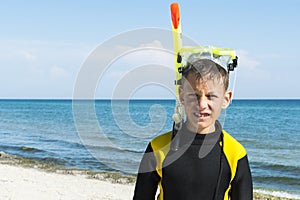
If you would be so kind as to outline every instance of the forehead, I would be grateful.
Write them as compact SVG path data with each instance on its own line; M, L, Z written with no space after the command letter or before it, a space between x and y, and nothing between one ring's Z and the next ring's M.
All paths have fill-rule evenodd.
M203 90L211 92L225 92L224 89L224 85L221 79L216 78L212 78L208 75L201 77L197 76L195 73L191 73L185 78L183 78L183 82L182 85L185 91L194 91Z

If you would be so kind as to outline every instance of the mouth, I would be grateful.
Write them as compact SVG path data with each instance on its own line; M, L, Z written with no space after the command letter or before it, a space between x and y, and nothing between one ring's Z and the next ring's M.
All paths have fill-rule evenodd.
M201 113L194 113L194 116L200 119L201 121L201 119L205 119L211 116L210 115L209 113L201 112L203 113L199 112Z

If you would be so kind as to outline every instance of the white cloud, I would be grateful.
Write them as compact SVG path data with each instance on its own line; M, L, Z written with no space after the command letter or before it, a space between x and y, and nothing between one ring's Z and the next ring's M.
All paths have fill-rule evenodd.
M235 90L236 96L238 98L267 98L273 91L277 84L274 80L276 74L268 68L268 66L265 59L264 59L258 55L254 55L245 50L237 50L237 55L239 58L239 63L237 77L237 82Z
M140 44L140 45L136 47L126 48L128 49L128 53L123 55L119 60L124 62L127 66L133 66L131 67L138 66L152 64L162 65L168 67L173 68L174 64L174 56L172 50L167 49L163 46L161 42L157 40L155 40L150 43Z
M172 50L165 49L161 42L157 40L153 40L152 42L148 43L133 45L113 45L105 47L99 48L101 49L95 48L95 52L91 52L95 55L95 59L101 58L101 60L94 60L100 62L104 60L110 59L109 61L113 63L122 61L124 63L128 66L139 65L146 63L153 63L165 65L173 65L173 59Z
M252 70L256 69L260 64L261 66L261 62L257 60L256 60L250 55L248 51L240 49L241 50L236 50L237 54L237 55L239 58L239 65L240 67Z
M256 55L251 55L248 51L244 50L237 50L237 55L239 58L238 75L238 79L250 80L253 81L254 79L257 80L263 80L270 79L271 77L271 73L264 65L262 61L261 60L260 62L261 58L259 59L258 60Z
M70 75L64 68L56 66L52 66L54 67L51 67L50 72L51 75L57 78L65 77L69 77Z
M107 67L103 75L100 80L99 85L105 85L105 87L113 87L122 77L131 72L143 66L151 68L158 66L161 66L162 69L166 67L172 69L169 71L173 71L174 66L174 57L168 50L164 48L161 42L157 40L153 40L153 41L149 43L139 44L135 46L116 45L108 47L105 52L97 52L95 53L101 53L101 55L99 54L99 58L104 56L104 59L108 58L113 59ZM145 70L144 73L140 73L141 78L145 77L146 80L149 75ZM166 77L169 75L157 73L157 76L162 76ZM101 87L101 91L103 94L104 89ZM101 58L97 61L95 62L101 62ZM175 76L173 72L172 72L172 76ZM112 92L110 88L109 92Z
M0 66L1 70L0 77L0 85L6 85L6 88L0 88L0 92L2 96L18 98L37 98L42 97L54 98L63 94L72 94L74 82L78 71L80 67L87 55L92 50L92 45L77 43L73 43L45 41L38 41L34 40L30 41L20 40L5 40L0 42ZM24 90L24 88L31 88L31 90Z
M153 41L149 43L141 44L140 47L149 47L160 48L164 48L162 44L159 40L153 40Z
M22 55L24 59L25 57L25 60L30 61L35 61L37 58L37 56L30 52L26 51L21 51L21 57Z

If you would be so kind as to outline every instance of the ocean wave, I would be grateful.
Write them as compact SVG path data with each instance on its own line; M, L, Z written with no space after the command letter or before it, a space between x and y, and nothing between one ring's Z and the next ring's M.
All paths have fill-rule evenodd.
M138 150L136 149L122 148L106 145L101 146L91 145L83 145L88 149L99 150L103 149L109 151L113 151L122 153L125 152L134 153L141 154L139 153L144 153L144 151Z
M64 160L56 158L50 157L44 157L30 156L26 156L18 154L13 154L5 152L0 152L1 162L1 163L18 164L26 166L34 167L51 168L60 167L64 167L66 162Z
M47 151L40 149L32 147L26 146L14 146L4 145L0 145L0 149L3 149L1 150L12 152L10 151L15 152L25 152L23 153L29 152L33 153L40 152L47 152Z
M82 143L73 141L68 141L60 139L51 139L41 138L40 140L41 142L52 143L57 143L63 146L67 146L73 148L84 148L84 145Z
M300 195L298 194L292 194L287 192L281 191L270 190L264 189L254 189L254 192L270 195L278 197L287 198L291 198L297 200L299 200L300 199Z
M254 176L254 181L259 182L266 184L266 183L277 184L284 184L290 186L294 186L299 187L299 178L292 177L278 176Z
M22 146L20 147L16 148L22 150L20 151L29 152L33 152L31 153L38 152L46 152L43 150L32 147Z
M259 162L251 162L252 167L254 170L255 172L256 168L258 170L263 170L276 172L276 173L289 175L298 176L299 178L300 170L300 166L294 166L278 164L265 163Z
M52 152L47 151L42 149L37 148L28 146L12 146L2 145L1 144L0 149L3 150L9 154L19 156L20 160L21 158L28 159L32 159L38 161L44 162L49 164L58 165L65 165L66 161L65 162L62 158L61 160L58 155Z

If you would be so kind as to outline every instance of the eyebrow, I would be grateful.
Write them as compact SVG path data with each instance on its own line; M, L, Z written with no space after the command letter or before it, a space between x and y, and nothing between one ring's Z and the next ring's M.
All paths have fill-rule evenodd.
M205 96L210 95L212 95L218 97L219 96L218 93L214 92L215 91L211 91L207 93L205 93ZM192 94L197 94L198 96L199 93L193 90L194 91L186 91L186 94L189 94L187 95ZM203 94L201 93L200 93L201 95Z
M216 93L212 91L213 92L208 92L207 95L216 95Z

